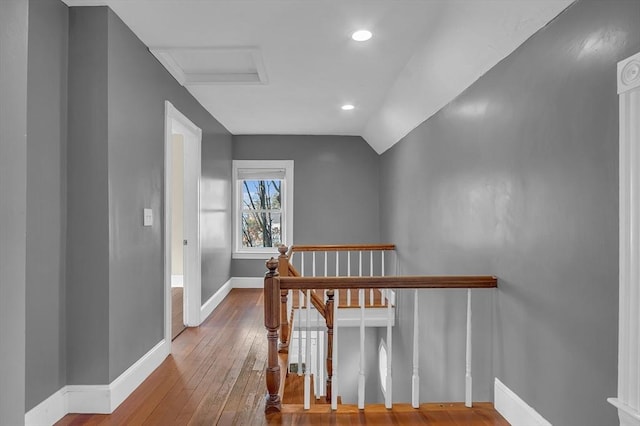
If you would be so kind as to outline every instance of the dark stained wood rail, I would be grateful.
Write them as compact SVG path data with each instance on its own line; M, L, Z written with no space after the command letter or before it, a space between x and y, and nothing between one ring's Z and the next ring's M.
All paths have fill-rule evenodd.
M293 252L322 252L351 251L391 251L395 250L395 244L345 244L343 245L291 245L287 254L289 258Z
M372 277L276 277L280 290L298 289L302 290L313 289L331 289L336 290L352 288L376 289L442 289L447 288L451 289L462 288L497 288L497 280L496 276L383 276L376 276Z

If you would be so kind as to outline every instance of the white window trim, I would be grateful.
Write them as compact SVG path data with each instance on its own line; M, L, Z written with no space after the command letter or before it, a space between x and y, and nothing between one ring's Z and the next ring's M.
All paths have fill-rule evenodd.
M267 259L272 256L278 256L277 248L243 248L241 244L241 224L239 220L242 208L240 194L242 193L238 176L238 170L250 168L265 169L285 169L285 177L283 181L282 220L284 227L282 237L283 244L290 245L293 243L293 203L294 160L233 160L232 174L233 180L233 247L232 258L237 259Z

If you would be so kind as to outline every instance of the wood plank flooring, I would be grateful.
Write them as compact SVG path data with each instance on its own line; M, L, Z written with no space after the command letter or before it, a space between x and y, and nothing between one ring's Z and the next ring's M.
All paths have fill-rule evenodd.
M71 414L60 420L57 425L263 425L334 425L385 424L408 425L423 424L443 426L449 425L482 426L494 425L508 426L507 422L494 410L491 404L476 404L473 409L467 409L461 404L424 404L417 411L404 404L396 404L391 411L375 405L361 412L352 406L341 406L338 412L330 412L329 405L314 405L312 412L303 412L299 405L286 406L284 413L265 416L263 411L265 390L264 375L266 360L266 332L264 328L262 289L234 289L207 320L198 328L188 328L172 342L172 354L111 415Z

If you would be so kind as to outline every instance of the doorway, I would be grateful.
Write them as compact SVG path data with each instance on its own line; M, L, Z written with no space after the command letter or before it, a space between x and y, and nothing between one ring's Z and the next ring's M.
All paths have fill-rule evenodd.
M184 244L184 182L184 135L172 132L171 149L172 166L171 173L171 220L172 224L171 249L171 298L172 302L171 339L174 340L186 327L186 320L184 316L185 309L184 288L184 259L185 255Z
M169 342L186 327L194 327L200 325L201 295L201 267L199 229L200 191L201 129L196 126L169 102L165 101L165 234L164 238L165 258L165 341Z

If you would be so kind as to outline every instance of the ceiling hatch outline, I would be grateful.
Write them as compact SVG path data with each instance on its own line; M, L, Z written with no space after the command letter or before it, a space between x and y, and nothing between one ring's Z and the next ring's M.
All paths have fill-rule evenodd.
M269 84L260 48L253 46L226 46L224 47L154 47L148 49L182 86L233 84L257 84L264 85Z

